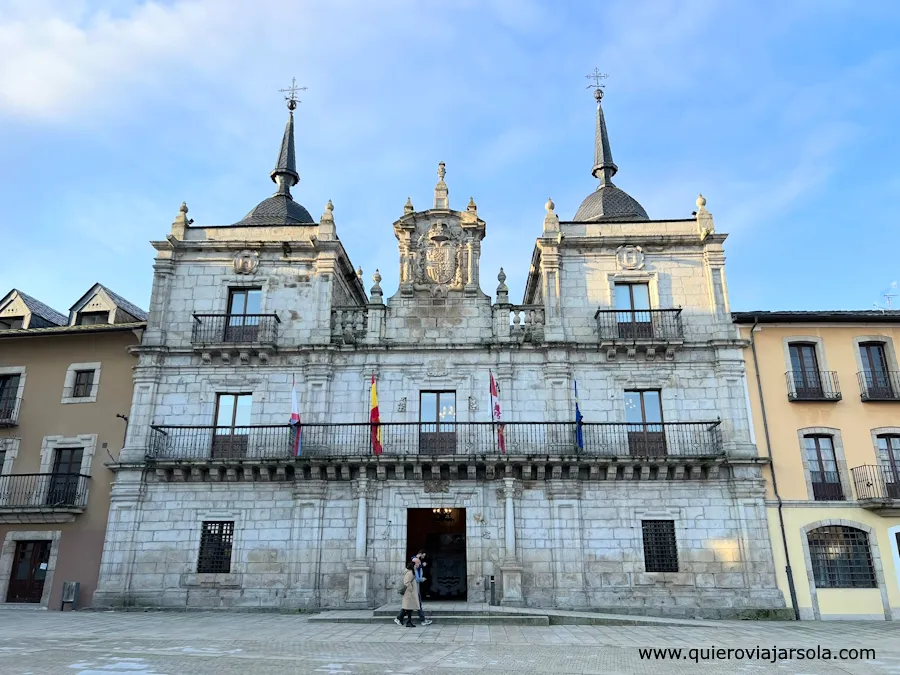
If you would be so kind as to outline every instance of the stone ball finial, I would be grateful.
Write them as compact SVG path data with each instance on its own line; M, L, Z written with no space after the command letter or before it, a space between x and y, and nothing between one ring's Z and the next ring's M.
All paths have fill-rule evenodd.
M444 180L446 173L446 167L445 162L441 161L438 166L438 169L437 173L440 181Z
M548 198L548 200L545 205L545 210L549 213L553 212L555 208L555 205L552 199L553 198Z
M187 202L182 202L182 203L179 209L179 212L184 214L188 213L188 207L186 203Z
M326 205L326 210L330 212L334 212L334 206L331 200L329 199Z
M356 270L356 274L358 278L358 279L362 280L363 276L363 270L360 265Z
M380 286L380 282L382 278L378 269L377 268L372 278L374 283L370 290L370 295L373 299L380 303L380 299L383 293L383 292Z
M602 89L598 87L594 91L594 97L599 104L602 99L604 94Z
M473 197L470 197L470 200L467 207L467 210L471 211L475 211L477 210L477 206L475 202Z
M372 278L376 285L380 284L380 282L382 278L378 269L377 268L375 273L374 273Z
M699 195L696 201L696 204L698 208L702 208L706 206L707 200L702 196L704 195L700 194Z
M503 268L501 267L498 275L497 278L500 283L501 284L505 283L505 281L507 277L505 273Z

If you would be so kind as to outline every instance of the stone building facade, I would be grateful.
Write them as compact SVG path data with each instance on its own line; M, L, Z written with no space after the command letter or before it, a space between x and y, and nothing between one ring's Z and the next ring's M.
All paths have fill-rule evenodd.
M291 196L296 182L292 111L272 178L278 190L233 226L193 226L184 204L166 238L153 244L158 252L148 328L139 351L129 435L118 465L96 603L113 606L318 608L375 606L395 601L405 559L423 546L432 554L425 599L491 600L505 604L724 617L784 608L772 564L759 459L751 438L742 345L730 320L722 243L701 197L694 219L652 221L637 202L611 182L615 172L599 95L593 175L600 181L571 221L560 221L550 200L537 236L523 304L512 304L500 270L494 299L483 292L480 252L488 229L472 199L463 210L452 210L442 162L431 208L418 211L408 200L393 228L399 249L400 284L385 300L377 270L368 293L337 237L332 203L317 222ZM299 443L288 424L294 383L302 421ZM488 384L497 380L503 427L494 424ZM381 424L370 425L371 382L376 382Z

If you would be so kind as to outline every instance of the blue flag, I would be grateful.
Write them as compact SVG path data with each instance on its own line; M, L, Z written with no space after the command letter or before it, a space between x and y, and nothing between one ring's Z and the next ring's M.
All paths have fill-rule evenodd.
M574 381L575 405L576 438L576 445L580 450L584 450L583 426L582 425L583 417L580 410L577 388L577 380Z

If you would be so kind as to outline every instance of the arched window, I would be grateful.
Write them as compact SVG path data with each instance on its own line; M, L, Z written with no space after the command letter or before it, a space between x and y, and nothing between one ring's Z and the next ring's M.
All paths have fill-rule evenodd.
M807 535L816 588L873 588L877 586L867 533L855 528L843 526L824 526L811 531Z

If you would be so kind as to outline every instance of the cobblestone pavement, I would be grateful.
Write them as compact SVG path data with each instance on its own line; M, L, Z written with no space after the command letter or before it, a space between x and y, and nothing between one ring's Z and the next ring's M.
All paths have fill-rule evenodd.
M53 612L2 610L0 614L0 675L248 675L306 673L342 675L425 673L432 675L526 675L531 673L592 674L733 673L743 675L777 675L885 674L900 675L900 623L867 622L787 623L718 622L707 627L641 626L552 626L548 627L486 626L433 626L408 629L389 624L338 624L308 623L302 615L138 612ZM691 660L640 660L638 648L740 648L769 647L814 649L819 645L834 650L842 648L876 649L875 659L851 661L795 660L770 663L759 660L721 660L696 664Z

